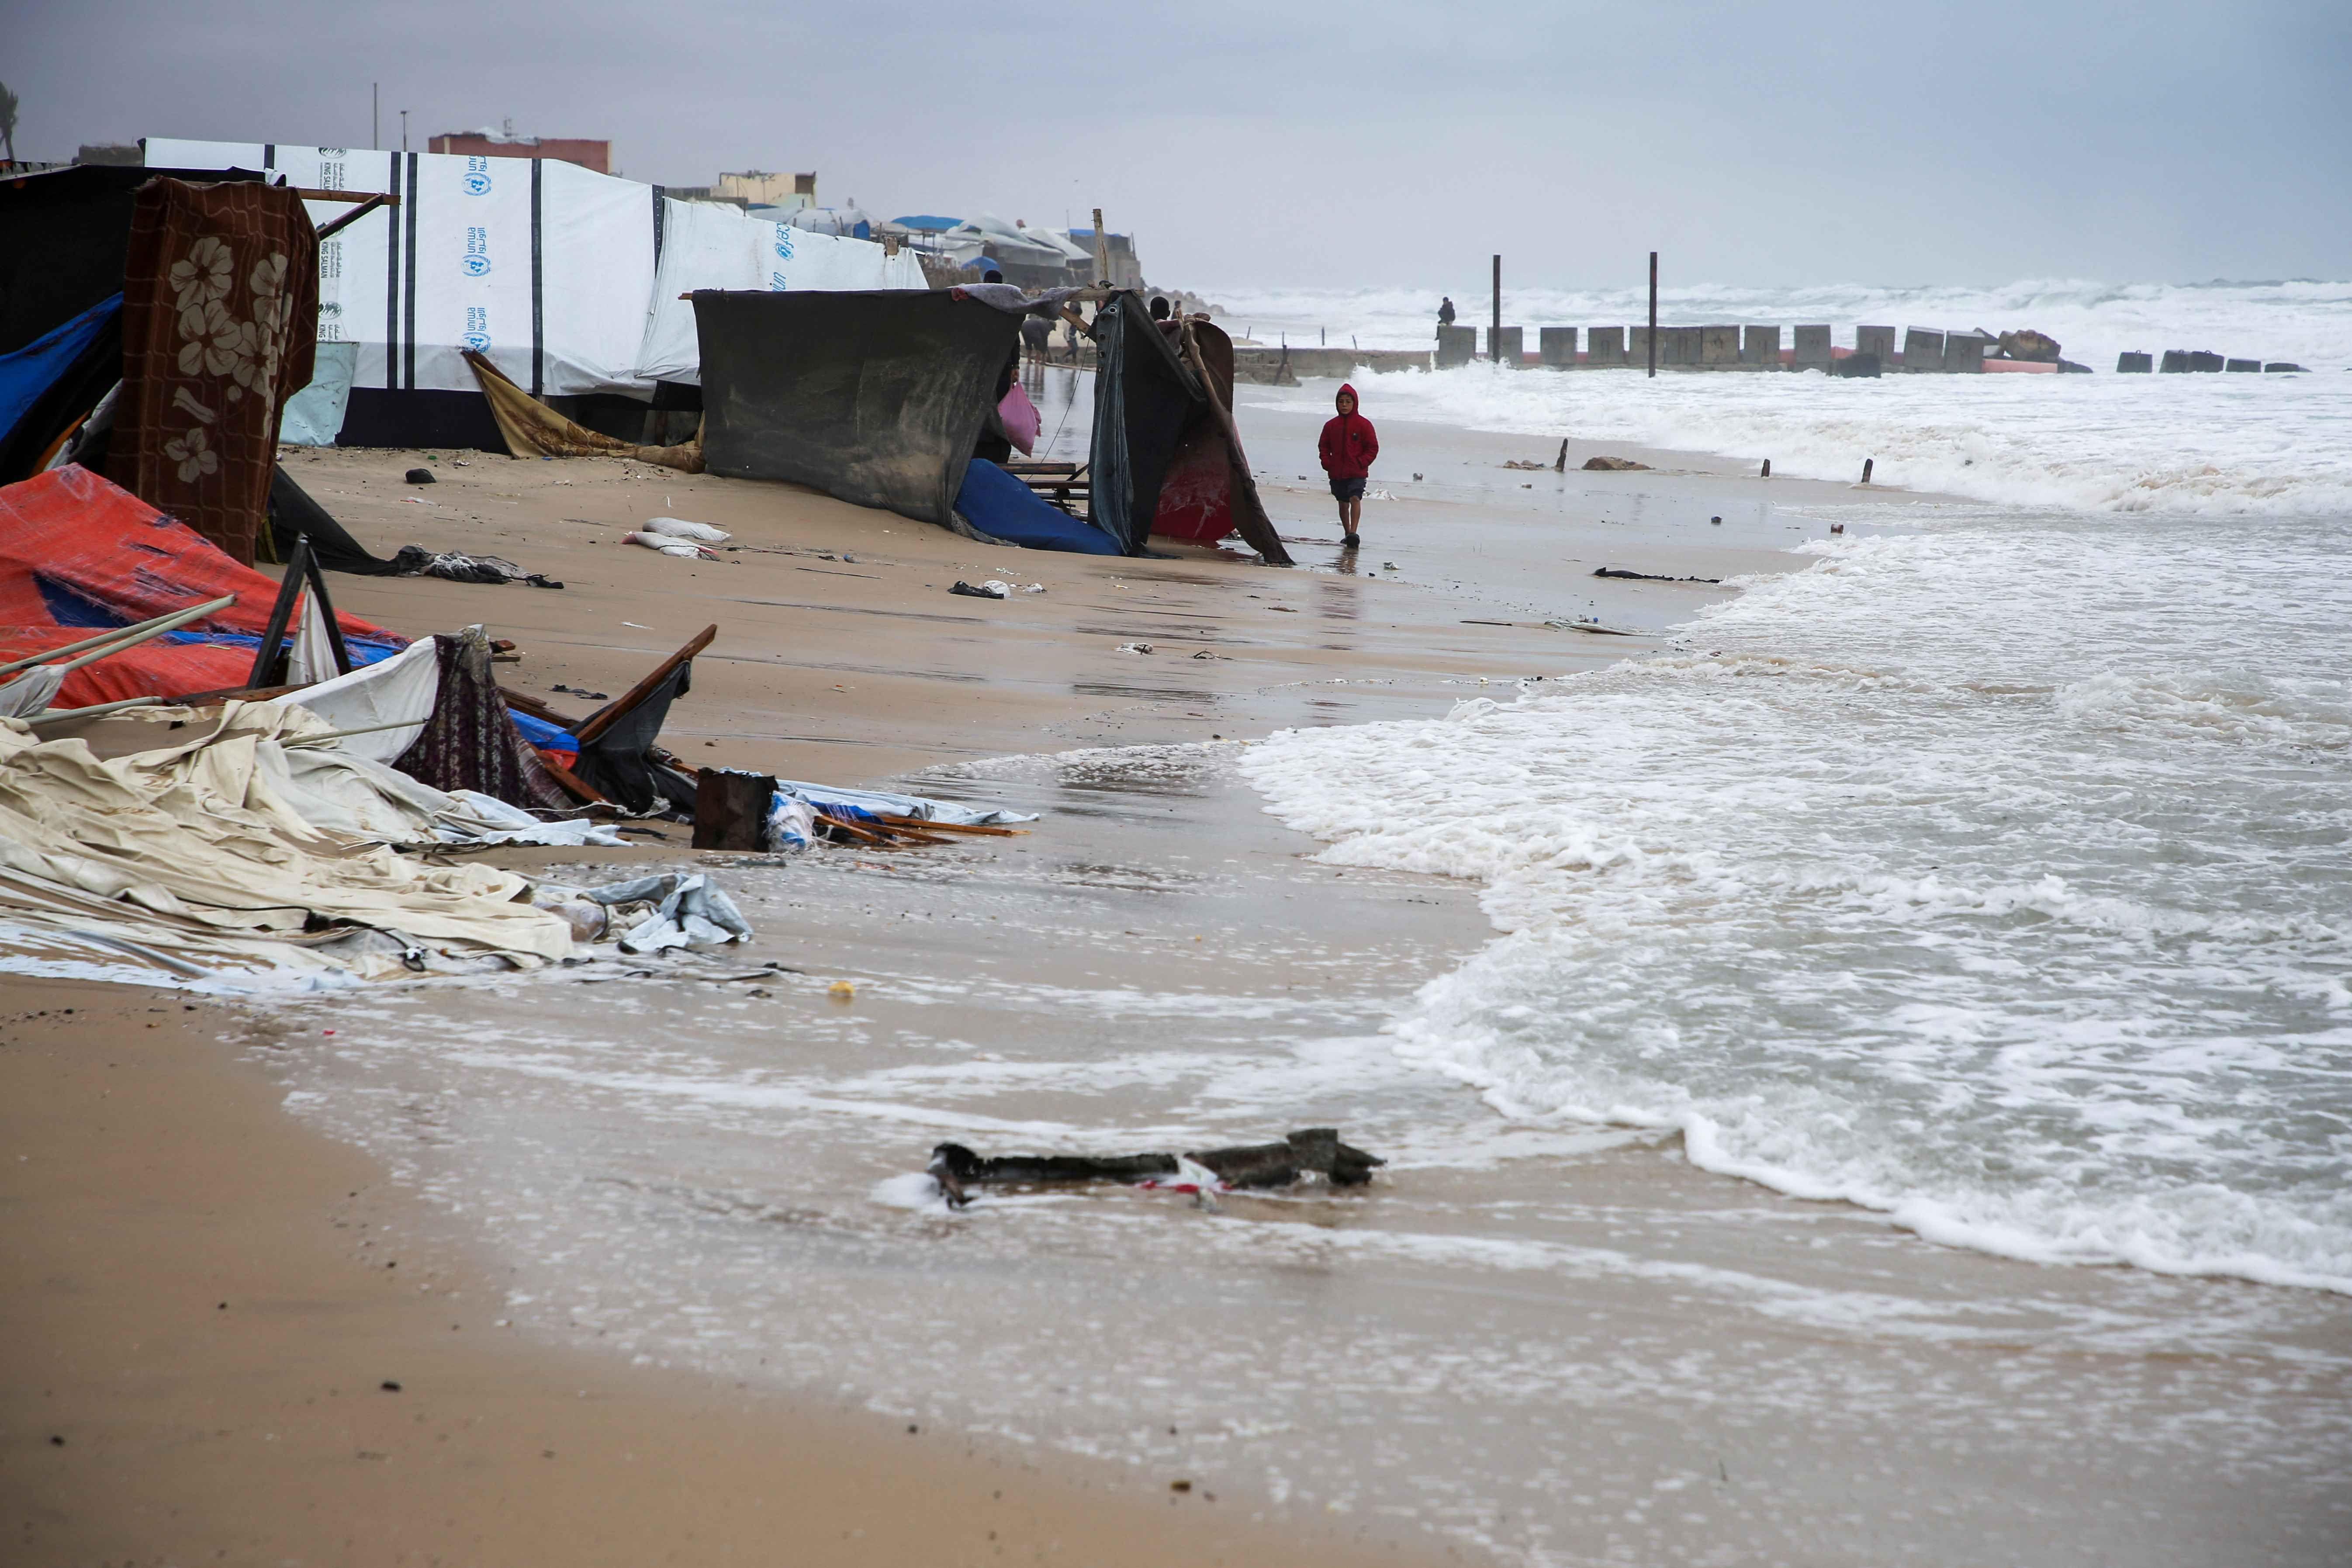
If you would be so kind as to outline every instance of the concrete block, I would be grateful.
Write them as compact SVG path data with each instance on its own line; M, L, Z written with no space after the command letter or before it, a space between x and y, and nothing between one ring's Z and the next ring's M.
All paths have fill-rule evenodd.
M2189 369L2189 356L2186 351L2164 351L2158 374L2183 374Z
M2263 367L2265 374L2273 373L2294 373L2307 374L2305 367L2294 362L2267 362Z
M1518 327L1505 327L1498 329L1489 328L1488 353L1490 359L1512 368L1520 368L1523 364L1523 329Z
M1436 367L1442 369L1468 363L1475 358L1477 335L1477 328L1467 326L1442 326L1437 329Z
M2221 373L2224 365L2223 356L2210 352L2193 351L2187 355L2189 371L2192 373Z
M1882 374L1882 363L1877 353L1859 352L1834 361L1830 373L1834 376L1844 378L1879 378Z
M1745 328L1739 355L1739 363L1764 369L1776 370L1780 368L1780 329L1776 326L1750 326Z
M2259 374L2262 370L2262 362L2258 360L2231 358L2226 362L2225 370L2231 373L2252 373Z
M1629 366L1638 369L1646 369L1649 363L1650 344L1650 330L1645 326L1637 325L1626 328L1628 344L1627 356Z
M1739 344L1739 329L1733 325L1712 325L1700 328L1700 363L1711 367L1727 367L1740 363Z
M1995 342L1973 334L1958 332L1948 335L1945 342L1942 368L1946 374L1982 374L1985 351Z
M1883 367L1894 363L1897 344L1897 331L1894 326L1863 325L1856 328L1856 353L1875 355Z
M1825 324L1795 326L1793 330L1792 368L1799 371L1813 369L1828 372L1833 364L1831 327Z
M1578 330L1573 327L1542 327L1538 333L1538 352L1541 363L1547 368L1573 369L1577 364Z
M1676 364L1685 368L1696 367L1704 363L1704 334L1706 330L1702 327L1679 327L1668 330L1675 345Z
M1596 327L1587 330L1587 367L1622 366L1628 363L1625 328L1622 327Z
M2116 374L2150 374L2153 368L2152 356L2146 353L2126 352L2119 354L2116 369Z
M1939 331L1914 328L1906 330L1903 355L1903 369L1907 373L1940 372L1943 368L1943 334Z

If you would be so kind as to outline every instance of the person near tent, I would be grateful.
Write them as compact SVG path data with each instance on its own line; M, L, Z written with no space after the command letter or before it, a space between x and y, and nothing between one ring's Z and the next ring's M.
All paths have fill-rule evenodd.
M1343 384L1335 397L1336 416L1323 426L1318 443L1318 454L1339 507L1343 531L1342 548L1358 547L1362 500L1370 468L1378 456L1379 445L1373 425L1358 412L1359 399L1351 384Z
M1449 327L1454 324L1456 318L1456 310L1450 297L1443 297L1437 314L1438 324L1442 327Z
M1154 321L1164 321L1170 320L1171 312L1171 303L1165 296L1155 295L1150 302L1150 313Z

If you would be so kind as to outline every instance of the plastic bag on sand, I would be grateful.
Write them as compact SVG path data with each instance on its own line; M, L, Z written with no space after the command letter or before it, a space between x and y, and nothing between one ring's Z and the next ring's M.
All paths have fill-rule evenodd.
M654 952L678 946L714 946L750 939L751 928L726 894L701 874L667 873L583 890L582 899L615 910L633 904L654 904L654 910L618 939L621 951L634 954Z
M624 542L637 544L670 555L683 558L717 559L715 553L699 544L687 541L634 530L624 536Z
M1042 426L1041 416L1019 383L1015 381L1000 403L998 412L1009 442L1025 455L1032 455Z
M644 526L646 532L709 543L725 542L732 537L728 531L711 525L669 517L658 517L648 520Z
M816 828L814 809L807 803L779 790L772 797L763 827L762 847L772 852L782 851L797 852L809 848L814 841Z

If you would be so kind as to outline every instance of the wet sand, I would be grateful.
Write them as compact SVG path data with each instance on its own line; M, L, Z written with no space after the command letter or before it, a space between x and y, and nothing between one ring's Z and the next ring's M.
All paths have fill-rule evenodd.
M1467 887L1321 866L1229 773L1237 743L1280 726L1423 716L1657 644L1544 627L1578 613L1656 635L1727 588L1591 579L1593 566L1718 578L1801 565L1779 548L1872 513L1872 497L1656 456L1681 472L1564 476L1499 468L1547 444L1391 425L1360 557L1342 562L1308 458L1318 408L1244 414L1275 517L1307 569L1262 572L1200 550L1159 562L1003 552L803 493L597 461L535 465L466 453L429 489L398 482L414 454L329 453L293 460L296 476L379 553L410 542L506 554L567 590L336 578L340 604L411 634L479 618L526 650L509 684L579 712L557 683L614 692L708 622L722 628L665 738L688 757L847 783L895 779L1047 812L1030 837L887 856L828 850L785 866L648 845L625 858L709 866L744 899L774 983L534 976L259 1005L11 979L5 1048L9 1343L5 1522L38 1560L725 1559L730 1552L809 1562L1197 1560L1615 1562L2321 1561L2341 1535L2345 1329L2325 1301L2251 1286L2027 1267L1930 1247L1846 1208L1801 1204L1691 1170L1668 1141L1595 1128L1498 1128L1468 1090L1405 1069L1377 1033L1389 1009L1491 935ZM1329 1121L1396 1162L1371 1194L1194 1209L1172 1197L1113 1191L936 1214L904 1182L937 1138L1109 1148L1252 1138ZM617 543L625 528L665 512L736 530L725 563L690 563ZM945 593L987 575L1047 586L998 604Z

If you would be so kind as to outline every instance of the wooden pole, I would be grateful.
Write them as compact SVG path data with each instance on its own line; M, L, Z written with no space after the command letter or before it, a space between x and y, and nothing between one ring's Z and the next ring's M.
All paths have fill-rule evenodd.
M1501 322L1501 256L1497 253L1492 258L1490 334L1488 343L1488 358L1499 362L1499 332Z
M1657 357L1657 308L1658 253L1654 251L1649 254L1649 278L1647 356L1647 373L1649 377L1654 378Z
M299 535L282 573L279 589L260 640L247 684L249 688L259 688L269 683L306 578L311 552L307 534Z
M1096 256L1097 287L1108 288L1110 283L1107 237L1102 209L1095 207L1092 212L1094 246Z

